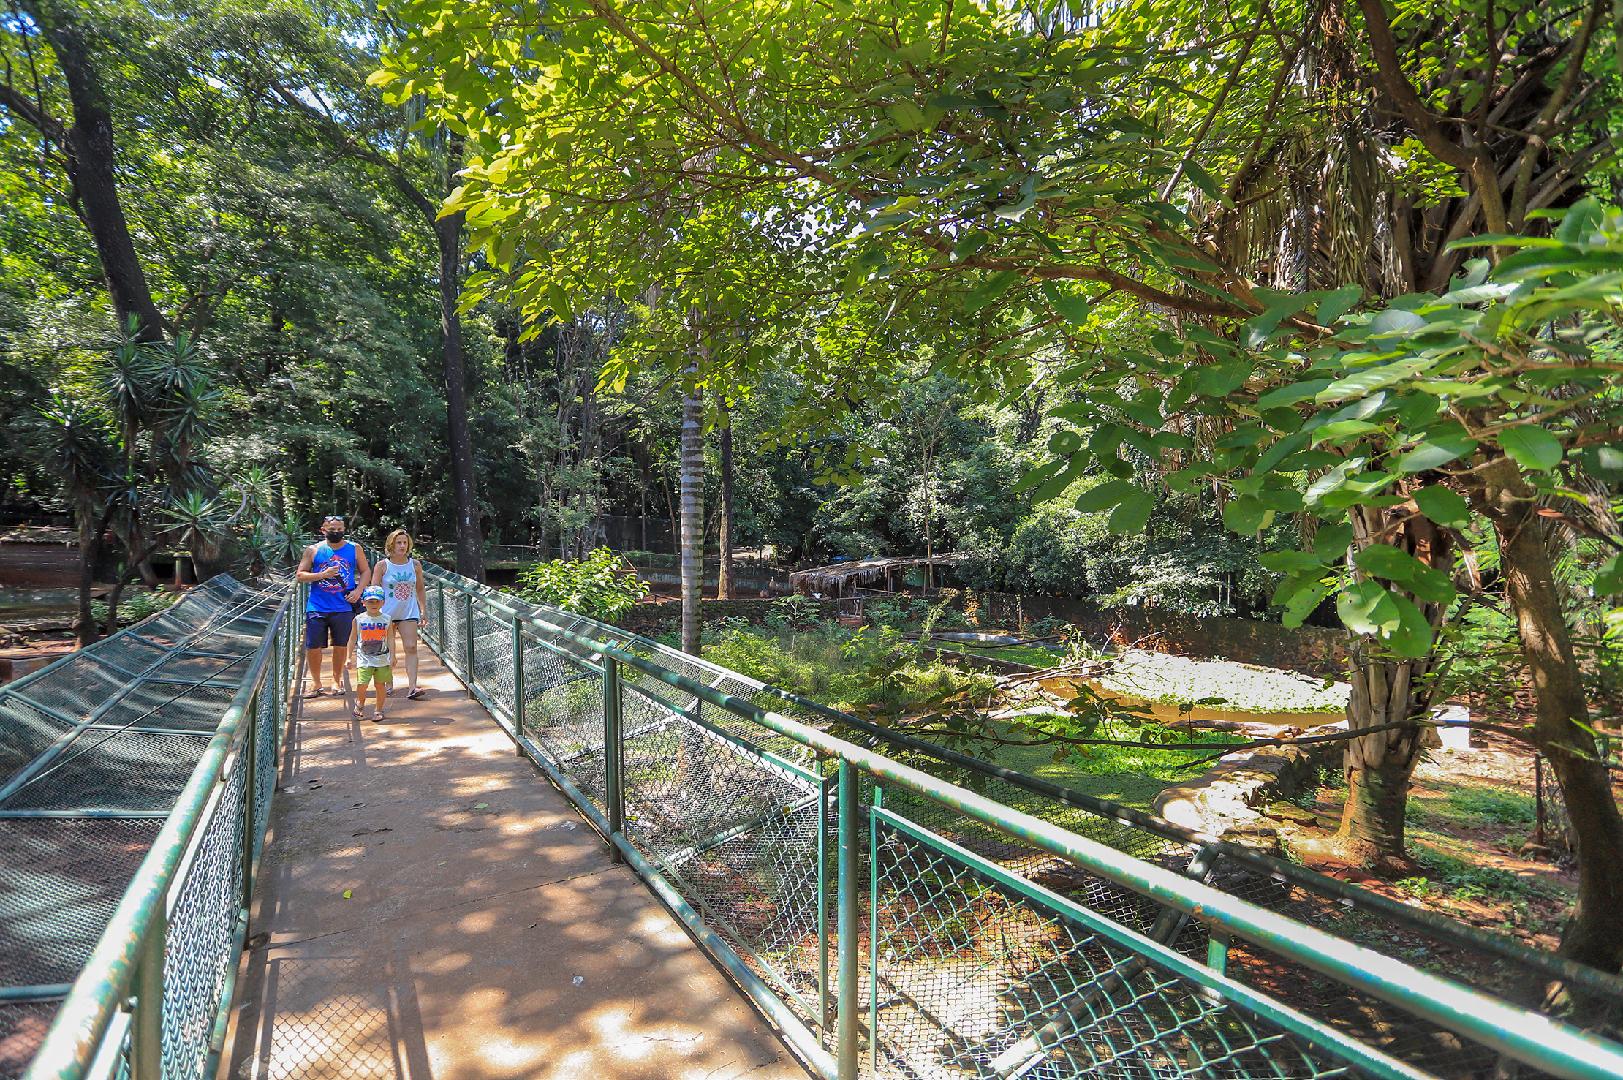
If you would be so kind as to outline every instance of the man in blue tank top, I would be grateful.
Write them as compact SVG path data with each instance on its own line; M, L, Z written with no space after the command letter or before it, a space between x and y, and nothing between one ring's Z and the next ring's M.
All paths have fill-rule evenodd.
M347 663L347 653L358 600L371 571L364 551L346 540L346 526L343 517L330 516L323 519L322 530L325 541L306 548L298 565L297 580L309 584L305 636L307 664L313 684L306 697L318 697L331 693L342 693L342 675ZM323 686L321 666L323 652L330 645L332 649L331 671L332 687Z

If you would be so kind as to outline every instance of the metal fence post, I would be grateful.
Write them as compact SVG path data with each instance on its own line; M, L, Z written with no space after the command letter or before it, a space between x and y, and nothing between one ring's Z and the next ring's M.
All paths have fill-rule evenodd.
M524 756L525 752L521 741L526 709L523 623L516 614L512 619L513 685L512 721L516 752L519 756Z
M624 835L623 759L621 711L621 681L618 662L613 656L604 655L602 675L605 748L605 797L607 816L611 837L610 849L611 861L618 863L623 861L623 856L611 838L616 835Z
M464 622L465 636L465 648L464 657L466 686L470 697L476 696L474 692L475 675L474 670L475 637L474 630L474 595L469 592L464 594L466 602L466 610Z
M437 596L436 613L436 643L442 656L444 656L447 648L445 637L445 589L443 581L436 581Z
M838 767L838 807L837 962L838 966L836 1055L838 1080L856 1080L859 1060L858 975L858 889L859 804L857 771L849 761L841 760Z
M260 696L266 692L263 686L248 700L248 730L242 745L244 776L242 819L244 824L242 832L241 891L242 905L245 910L251 909L251 899L253 883L253 857L256 844L257 820L256 806L257 798L257 760L260 737L259 730L260 718L259 714Z
M168 921L164 903L160 901L148 926L135 979L135 1001L132 1014L130 1075L133 1080L162 1080L163 973L168 932Z
M1207 965L1220 974L1226 974L1229 948L1229 935L1224 931L1216 927L1208 927L1209 933L1207 947Z
M817 909L817 928L819 947L818 991L819 995L819 1029L826 1046L828 1039L830 1022L833 1018L830 1003L830 970L828 902L828 823L830 796L835 783L835 777L825 777L819 791L819 813L818 817L816 883Z
M880 1037L879 1030L879 887L880 873L879 816L870 809L869 818L869 956L869 1029L870 1069L876 1077L879 1072ZM876 810L883 806L883 790L877 783L872 786L871 805Z

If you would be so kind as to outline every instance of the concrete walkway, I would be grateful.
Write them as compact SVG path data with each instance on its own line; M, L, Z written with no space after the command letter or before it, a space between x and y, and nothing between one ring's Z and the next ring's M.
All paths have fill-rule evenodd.
M422 701L389 698L391 716L382 724L351 719L345 699L307 700L286 748L228 1052L232 1079L495 1080L512 1077L665 1080L807 1077L752 1008L627 868L611 864L600 839L425 648Z

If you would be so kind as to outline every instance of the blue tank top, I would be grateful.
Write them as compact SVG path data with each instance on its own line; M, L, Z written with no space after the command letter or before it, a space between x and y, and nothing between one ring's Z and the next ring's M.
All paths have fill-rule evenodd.
M330 563L339 564L341 571L338 576L310 583L307 610L313 612L349 612L354 610L345 596L355 588L358 567L356 546L347 541L337 549L325 542L316 545L311 564L311 571L320 573Z

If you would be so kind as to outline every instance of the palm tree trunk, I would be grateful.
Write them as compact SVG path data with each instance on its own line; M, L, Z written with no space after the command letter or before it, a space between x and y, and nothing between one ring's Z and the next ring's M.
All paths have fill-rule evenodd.
M702 391L696 383L683 399L680 468L680 526L681 648L695 656L699 653L704 535L703 524L703 486ZM696 366L689 371L696 376Z
M1347 741L1343 765L1348 790L1336 843L1340 854L1368 867L1400 863L1406 858L1405 813L1410 780L1419 758L1423 728L1383 730ZM1351 693L1347 712L1350 731L1424 718L1431 710L1434 680L1428 678L1437 664L1435 654L1417 659L1394 658L1381 652L1371 638L1355 636L1351 652ZM1380 542L1398 546L1422 562L1446 573L1451 569L1452 551L1448 535L1420 516L1390 530L1381 509L1355 508L1352 512L1355 550ZM1435 630L1445 612L1435 604L1420 604Z
M719 454L721 488L719 515L720 519L718 540L719 556L717 597L724 600L733 599L734 561L734 500L733 441L729 413L723 406Z

